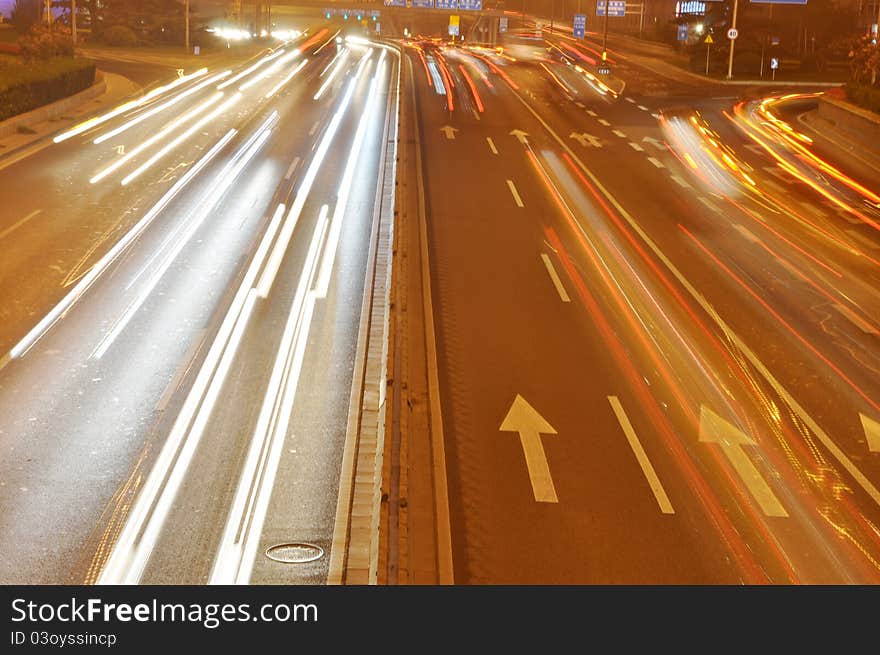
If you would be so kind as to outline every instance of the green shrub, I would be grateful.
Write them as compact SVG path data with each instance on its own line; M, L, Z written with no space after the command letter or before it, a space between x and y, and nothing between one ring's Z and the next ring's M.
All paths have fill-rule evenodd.
M846 96L849 101L862 108L880 114L880 88L854 83L848 83L845 88Z
M0 69L0 121L77 93L93 85L95 77L95 64L87 60L68 58L58 58L35 64L27 64L21 63L10 57L2 57Z
M137 45L138 39L134 32L128 27L121 25L114 25L104 31L102 37L105 42L111 46L130 47Z
M73 43L70 32L65 26L57 25L51 32L43 24L32 27L29 33L18 40L21 55L27 61L32 61L36 59L47 59L60 56L72 57L74 53Z

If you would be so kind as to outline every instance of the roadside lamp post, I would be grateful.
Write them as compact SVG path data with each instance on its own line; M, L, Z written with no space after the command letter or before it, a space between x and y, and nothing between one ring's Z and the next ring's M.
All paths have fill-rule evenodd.
M733 64L734 54L735 38L733 39L729 39L730 43L729 58L727 79L732 79L733 75ZM734 0L734 4L731 25L731 30L736 30L736 25L738 9L738 0Z

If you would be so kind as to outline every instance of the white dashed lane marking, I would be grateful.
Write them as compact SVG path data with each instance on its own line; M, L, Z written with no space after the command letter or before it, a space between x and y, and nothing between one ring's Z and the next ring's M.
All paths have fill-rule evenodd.
M515 202L518 207L523 208L524 204L513 181L508 179L507 182L508 187L513 197Z

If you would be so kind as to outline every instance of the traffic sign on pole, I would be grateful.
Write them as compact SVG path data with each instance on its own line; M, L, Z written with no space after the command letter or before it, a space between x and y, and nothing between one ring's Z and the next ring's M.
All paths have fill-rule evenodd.
M586 22L586 14L575 14L573 21L573 37L582 39L585 38Z
M689 25L687 23L683 23L678 25L677 34L677 40L683 42L688 40L689 29Z
M609 17L624 17L626 13L626 0L597 0L596 16L605 16L605 8L607 3Z
M508 17L504 16L499 19L499 32L504 33L508 31Z
M727 37L731 40L735 40L738 36L738 30L735 28L730 28L727 32Z

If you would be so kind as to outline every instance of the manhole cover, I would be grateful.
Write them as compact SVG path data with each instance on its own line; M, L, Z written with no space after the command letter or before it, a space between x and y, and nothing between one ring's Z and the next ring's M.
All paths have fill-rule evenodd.
M284 563L304 563L314 561L320 558L324 555L324 550L319 546L307 543L285 543L271 546L266 551L266 555L273 560Z

